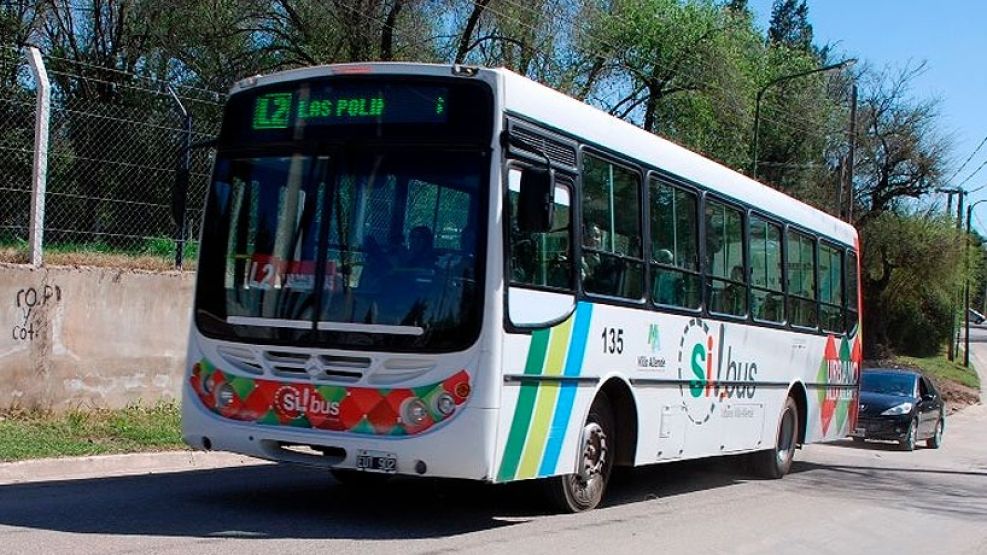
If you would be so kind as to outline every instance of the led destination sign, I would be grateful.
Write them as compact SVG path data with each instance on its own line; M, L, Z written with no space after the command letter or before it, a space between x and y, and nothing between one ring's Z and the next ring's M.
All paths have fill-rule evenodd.
M373 86L362 85L307 87L298 90L263 93L255 97L252 116L252 130L287 129L295 125L315 126L393 124L446 123L448 89L441 87L390 84Z

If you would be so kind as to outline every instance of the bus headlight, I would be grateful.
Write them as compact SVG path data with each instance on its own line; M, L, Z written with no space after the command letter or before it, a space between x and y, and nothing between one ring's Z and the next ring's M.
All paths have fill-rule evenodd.
M215 396L217 408L226 408L233 402L235 393L233 387L228 383L223 383L217 388Z
M402 420L407 424L416 425L420 425L428 418L429 414L428 408L424 402L417 398L413 398L406 401L403 405L401 411Z
M448 416L454 412L455 408L455 402L452 396L447 393L441 393L435 397L433 403L435 411L444 416Z
M202 383L202 388L204 393L208 394L212 394L214 389L215 382L215 378L214 374L210 374Z

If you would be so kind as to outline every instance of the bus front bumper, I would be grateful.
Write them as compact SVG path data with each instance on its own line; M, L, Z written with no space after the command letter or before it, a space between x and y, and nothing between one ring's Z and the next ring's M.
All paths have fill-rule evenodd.
M496 417L496 410L463 407L454 418L421 434L393 437L243 422L222 417L204 407L187 381L183 389L182 418L183 439L194 449L227 451L274 461L296 463L326 468L356 469L359 456L382 455L396 459L394 472L398 474L491 481Z

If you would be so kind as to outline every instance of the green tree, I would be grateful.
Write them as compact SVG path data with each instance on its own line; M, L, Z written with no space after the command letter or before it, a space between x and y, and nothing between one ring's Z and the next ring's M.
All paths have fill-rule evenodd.
M808 18L808 8L805 0L774 0L768 32L768 39L772 44L785 46L791 49L800 50L808 52L812 49L813 37L813 30Z
M938 129L938 102L934 99L914 99L910 90L911 81L923 71L924 65L905 67L899 70L868 71L864 73L857 127L859 131L853 188L857 224L864 225L870 219L901 206L902 200L919 198L933 190L941 180L951 144Z
M612 114L632 121L649 131L676 137L678 124L689 119L684 113L694 109L707 110L715 100L732 100L731 89L744 78L739 74L743 66L737 59L745 48L735 42L733 22L724 10L709 0L616 0L598 5L592 15L588 34L604 61L604 76L594 98ZM683 99L675 107L665 104L673 97L690 97L698 94L710 94L705 100ZM737 105L728 103L715 106L734 116Z
M862 260L863 276L865 357L881 358L889 351L920 356L935 354L949 338L950 321L955 313L955 297L968 275L975 276L979 273L982 256L971 256L969 265L964 262L964 237L949 219L926 213L904 211L900 213L886 212L874 217L861 231L865 248Z

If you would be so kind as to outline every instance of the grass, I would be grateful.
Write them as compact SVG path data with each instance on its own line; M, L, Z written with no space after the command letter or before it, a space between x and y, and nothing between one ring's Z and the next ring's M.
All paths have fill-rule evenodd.
M180 411L177 403L162 403L152 407L132 406L119 410L79 410L61 414L34 412L16 412L0 416L0 461L4 462L28 459L181 449L185 447L180 434Z
M161 271L173 270L176 244L173 239L165 237L151 237L131 247L124 248L116 247L101 241L78 243L65 242L45 244L43 257L45 265L64 266L90 266ZM22 239L13 239L9 238L0 238L0 262L15 263L25 263L29 262L28 243ZM186 242L184 249L184 269L193 269L198 255L198 243Z
M897 356L895 361L904 366L918 368L924 373L938 380L946 380L959 383L971 388L980 389L980 380L974 368L965 368L962 364L962 351L958 351L954 362L950 362L944 353L928 357L919 357Z

